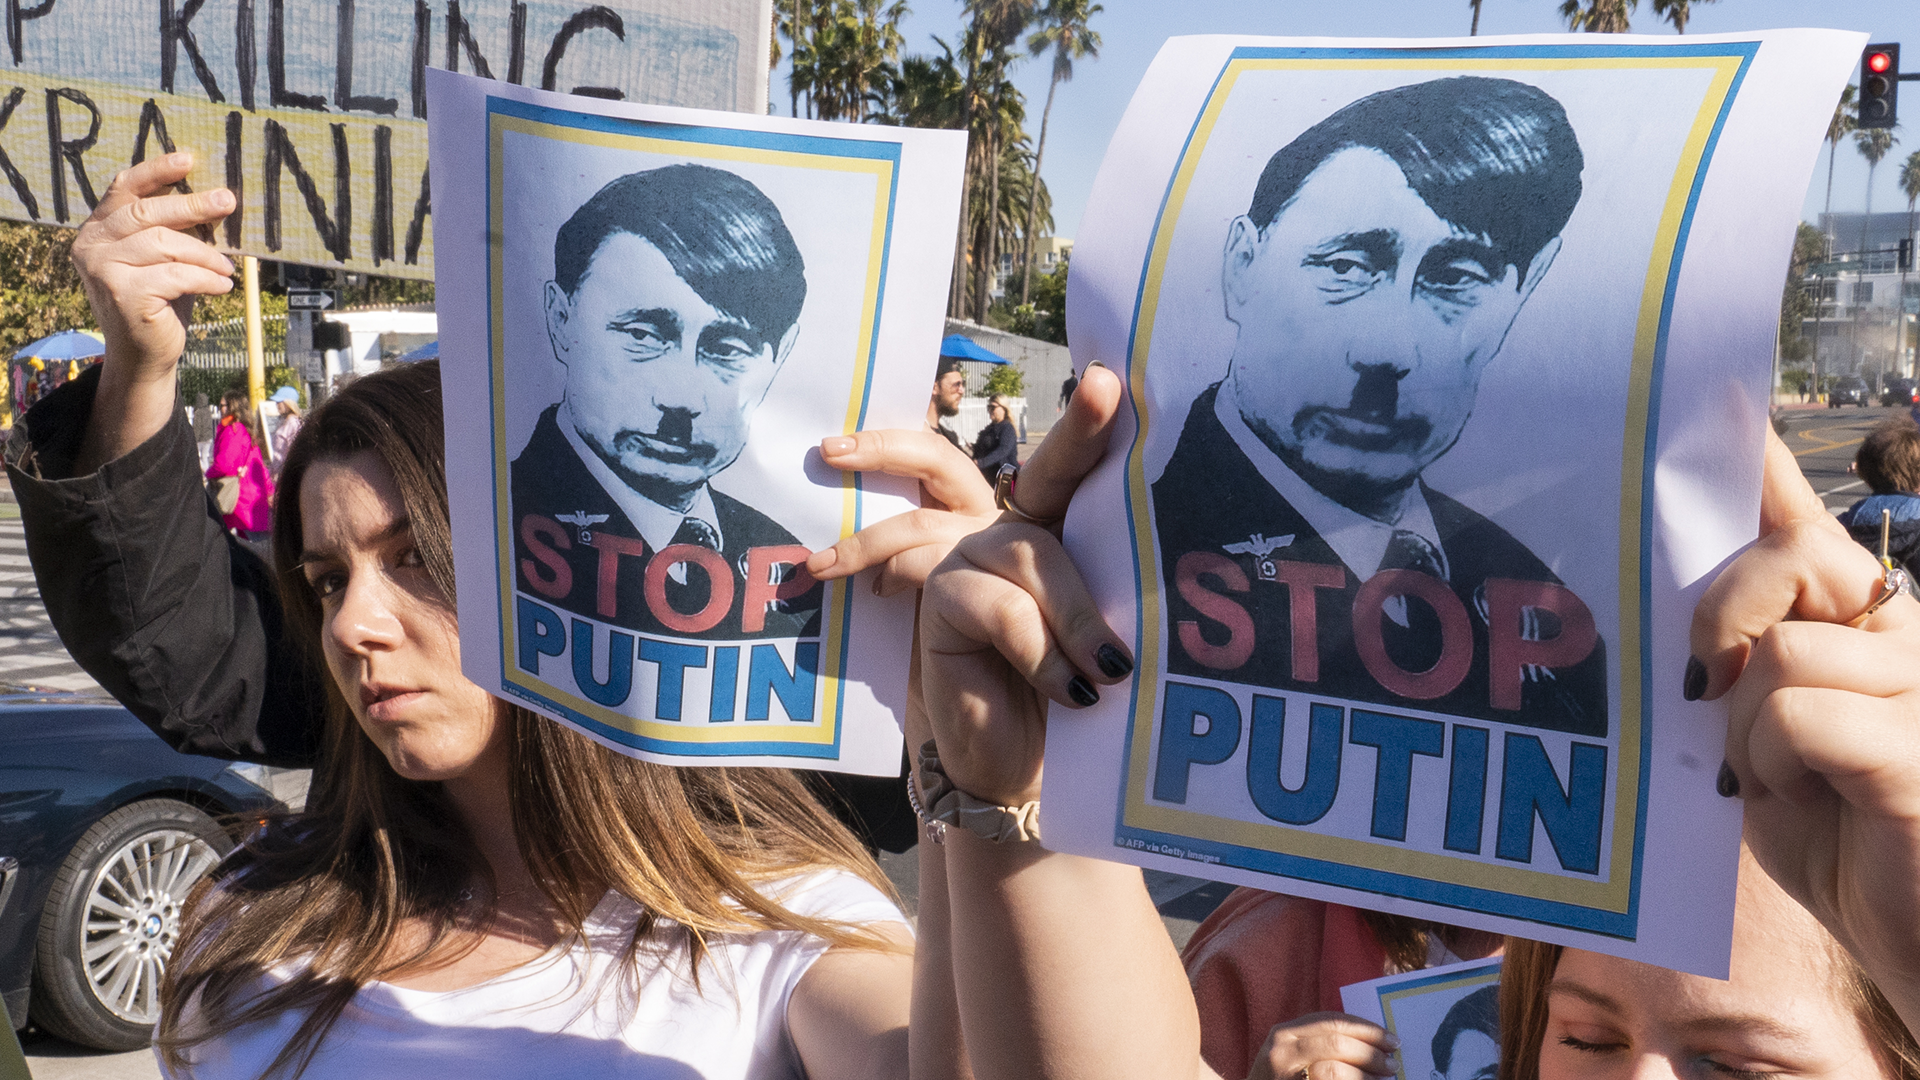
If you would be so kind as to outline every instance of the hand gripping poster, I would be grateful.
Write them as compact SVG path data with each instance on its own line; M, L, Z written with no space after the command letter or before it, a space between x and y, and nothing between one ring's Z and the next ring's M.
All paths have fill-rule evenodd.
M428 77L450 486L465 672L478 683L633 755L682 764L770 764L880 775L897 774L913 597L880 598L852 580L818 582L803 567L808 554L916 503L910 484L834 471L818 457L820 439L867 428L920 426L940 336L965 140L960 135L613 103L535 91L434 71Z
M1753 537L1780 278L1817 148L1863 38L1838 32L1790 31L1720 38L1552 37L1409 42L1200 38L1170 40L1134 96L1091 195L1067 303L1076 363L1102 362L1127 383L1115 449L1078 494L1064 537L1115 629L1133 628L1140 675L1089 712L1050 723L1044 810L1050 846L1286 892L1559 942L1725 977L1740 809L1715 795L1725 713L1681 698L1690 611L1716 568Z
M1342 1004L1347 1013L1373 1022L1400 1040L1400 1049L1389 1061L1396 1066L1395 1080L1493 1080L1497 1079L1502 1042L1498 998L1502 961L1497 958L1446 964L1341 987Z

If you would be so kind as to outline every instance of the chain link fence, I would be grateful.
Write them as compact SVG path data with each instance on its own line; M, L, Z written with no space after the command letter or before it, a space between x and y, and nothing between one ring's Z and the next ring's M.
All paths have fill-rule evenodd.
M247 359L245 319L235 318L190 325L186 347L179 369L180 389L183 399L191 406L199 394L206 394L209 402L217 402L224 391L235 386L244 387L246 383ZM285 314L263 315L264 362L269 390L278 385L297 385L297 375L287 365L286 354L287 318Z

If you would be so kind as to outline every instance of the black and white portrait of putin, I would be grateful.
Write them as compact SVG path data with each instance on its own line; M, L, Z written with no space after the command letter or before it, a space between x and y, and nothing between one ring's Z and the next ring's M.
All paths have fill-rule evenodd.
M1536 87L1504 79L1456 76L1382 91L1342 107L1273 154L1259 177L1246 212L1227 227L1220 283L1236 339L1225 376L1196 399L1152 496L1165 576L1173 672L1594 735L1607 731L1605 652L1588 609L1533 552L1492 521L1428 485L1422 474L1452 448L1473 415L1481 377L1562 250L1561 232L1581 197L1582 149L1560 103Z
M772 518L711 486L747 447L752 419L794 343L807 288L803 258L776 205L750 181L725 170L689 163L629 174L602 187L561 226L554 242L554 275L543 287L547 337L565 376L563 398L545 410L511 470L519 587L564 609L620 626L657 633L718 637L788 637L807 632L818 610L819 589L804 578L805 548ZM766 599L769 581L779 598Z

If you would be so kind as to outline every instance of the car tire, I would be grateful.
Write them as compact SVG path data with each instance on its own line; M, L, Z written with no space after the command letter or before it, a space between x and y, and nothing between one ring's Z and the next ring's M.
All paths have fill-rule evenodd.
M168 798L136 802L107 814L88 829L57 871L40 922L30 1005L31 1018L52 1035L99 1050L128 1051L149 1045L158 1015L158 982L178 935L180 911L190 888L235 845L210 817L195 807Z

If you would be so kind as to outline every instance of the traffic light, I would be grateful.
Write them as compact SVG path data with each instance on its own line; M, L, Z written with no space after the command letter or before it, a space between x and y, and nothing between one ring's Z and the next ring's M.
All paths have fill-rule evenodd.
M1897 92L1900 79L1899 43L1871 44L1863 51L1857 123L1862 129L1885 129L1895 127L1897 118Z
M350 332L347 324L327 319L316 319L312 325L312 348L317 351L340 350L348 349L351 345Z
M1904 273L1913 270L1914 241L1910 238L1898 241L1897 258L1897 270Z

